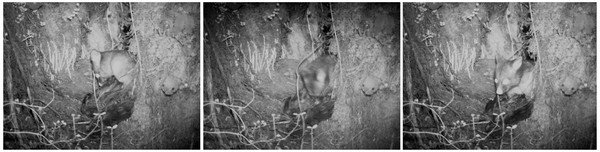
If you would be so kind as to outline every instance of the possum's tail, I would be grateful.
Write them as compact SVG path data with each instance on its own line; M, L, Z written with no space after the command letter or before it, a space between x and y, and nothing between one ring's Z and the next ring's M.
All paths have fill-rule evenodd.
M529 118L532 115L533 111L534 103L533 101L529 101L527 104L517 109L506 115L504 122L507 125L512 125Z
M534 107L534 99L527 99L525 95L518 95L512 98L508 98L504 96L499 96L495 98L487 103L485 109L484 114L488 115L490 122L487 130L490 131L491 127L496 126L501 126L501 127L514 125L524 120L528 119L532 115ZM505 102L513 99L514 103L512 104L516 104L523 105L513 110L508 110L511 108L506 106L507 109L502 109L509 111L504 111L506 114L502 116L502 119L498 119L495 115L491 114L495 111L502 114L503 110L498 112L496 109L499 105L499 102Z

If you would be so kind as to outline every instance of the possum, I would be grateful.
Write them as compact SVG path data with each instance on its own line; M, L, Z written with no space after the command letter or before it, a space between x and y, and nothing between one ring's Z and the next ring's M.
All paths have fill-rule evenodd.
M91 51L91 59L94 75L100 84L106 79L114 76L117 80L125 85L127 85L132 82L133 78L133 70L136 63L134 55L126 51L122 50L113 50L101 52L95 51Z
M333 56L327 55L317 57L317 58L311 62L305 65L301 65L298 72L304 87L310 96L324 96L333 90L329 85L334 68L336 64L336 61Z
M495 78L494 80L496 87L495 94L496 92L496 97L487 103L485 107L484 113L490 117L492 121L489 123L492 124L502 121L501 123L508 125L512 125L529 118L533 112L535 98L533 95L533 90L534 82L533 78L534 62L529 60L527 60L520 56L515 56L505 60L500 58L496 58ZM492 114L495 108L502 105L498 104L502 101L509 101L504 106L504 108L498 108L506 111L498 111L498 113L506 112L502 119L498 120L495 120L495 116Z
M495 77L494 81L496 86L496 94L500 95L502 94L506 94L510 97L520 94L525 94L529 98L533 98L533 76L534 62L527 60L525 60L521 57L516 56L511 58L507 60L496 58L497 65L495 71Z
M165 96L171 96L176 93L177 93L178 90L187 87L187 83L182 83L182 80L179 78L172 75L168 75L160 81L160 89Z

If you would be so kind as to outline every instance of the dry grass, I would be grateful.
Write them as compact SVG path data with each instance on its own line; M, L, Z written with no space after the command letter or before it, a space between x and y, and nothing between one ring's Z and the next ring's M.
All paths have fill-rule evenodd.
M57 44L56 41L48 41L46 44L46 48L40 51L50 64L43 64L44 68L50 75L50 80L54 80L56 76L55 74L59 73L61 71L67 72L69 77L72 78L71 74L74 69L74 64L77 58L77 51L75 47L70 47L72 46L66 43L69 43L63 34L62 36L62 40L58 40L61 44ZM44 48L43 46L39 48Z
M240 43L240 48L244 58L248 59L251 65L244 64L244 69L248 71L245 72L251 73L250 76L251 80L254 81L257 74L266 69L268 75L272 80L272 75L271 73L274 69L274 64L276 60L277 52L277 46L272 46L269 42L268 44L264 35L263 37L262 43L262 48L257 45L255 41L250 41L246 43L246 50L243 50L244 47ZM247 51L249 53L243 53ZM252 70L250 71L247 70Z
M442 46L437 47L442 49L441 51L450 64L450 68L443 68L446 70L452 70L453 73L458 73L464 70L467 74L470 79L471 77L471 72L473 69L474 64L476 60L477 51L475 47L470 45L470 44L463 34L461 37L460 47L453 41L446 42L446 50L443 50ZM455 77L453 74L447 71L450 74L451 80Z

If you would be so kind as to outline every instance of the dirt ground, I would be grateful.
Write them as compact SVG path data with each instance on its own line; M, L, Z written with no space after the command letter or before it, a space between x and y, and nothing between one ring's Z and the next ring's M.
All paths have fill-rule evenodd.
M404 57L403 86L403 148L408 149L596 149L596 3L404 3L403 8ZM485 123L472 123L482 121L484 106L495 97L494 69L496 65L496 59L513 55L515 50L525 49L535 58L533 111L530 117L518 123L514 129L509 129L491 134L485 131ZM439 114L438 118L433 113Z
M209 149L399 149L400 129L399 89L400 83L399 71L400 65L399 4L333 3L205 3L204 8L205 37L204 46L204 84L203 121L204 148ZM318 122L316 128L301 125L301 121L284 112L284 102L300 92L303 84L297 83L296 70L304 58L310 63L322 52L327 52L336 58L336 63L331 77L332 95L327 97L325 103L333 103L314 106L308 113L316 111ZM324 45L323 49L317 49L320 53L310 54L320 45Z
M200 149L200 143L200 21L200 3L8 3L4 3L4 93L4 149ZM134 55L137 59L133 83L133 97L119 102L133 102L133 107L119 107L112 110L133 113L111 130L98 124L96 119L85 116L80 109L85 95L94 92L94 81L89 53L94 50L100 51L111 50L126 50Z

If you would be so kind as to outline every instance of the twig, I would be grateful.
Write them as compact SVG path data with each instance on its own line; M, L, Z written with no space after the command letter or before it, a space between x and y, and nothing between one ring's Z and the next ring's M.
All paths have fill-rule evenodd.
M233 104L233 102L234 102L232 97L231 95L231 91L229 86L226 87L227 91L227 95L230 103ZM234 117L234 118L236 122L236 125L238 121L243 121L241 120L242 118L240 117Z
M217 134L217 135L221 134L225 134L234 135L240 137L241 137L247 141L249 143L247 144L242 142L242 144L254 146L253 147L260 150L260 148L259 148L254 144L261 142L270 142L268 141L263 141L253 142L243 135L239 133L227 132L218 132L206 131L202 132L204 133L213 134Z
M513 43L513 38L511 32L514 32L512 31L511 31L508 19L507 15L508 16L510 12L509 12L507 8L505 15L504 16L506 21L507 31L508 29L507 33L508 33L510 38L509 38L511 41L510 45L511 47L511 51L514 52L515 52L514 48L513 47L514 41Z
M475 133L476 127L475 129L475 125L476 124L472 123L473 135L474 138L472 139L476 140L476 135L478 134ZM475 122L474 115L475 114L471 114L471 118L472 122Z
M308 128L310 129L311 141L311 149L314 149L314 129L315 129L317 125L313 125L315 126L309 126Z
M334 16L335 16L332 10L332 5L330 2L330 12L332 20L332 28L334 35L336 39L337 46L336 47L338 54L339 67L340 71L339 80L340 78L339 82L344 82L343 79L344 73L343 75L343 70L342 57L343 57L340 50L340 42L337 35L335 23Z
M536 43L537 47L536 47L538 63L540 72L539 73L539 78L543 78L542 75L543 70L542 69L542 58L540 52L540 45L538 37L535 32L534 27L536 27L537 28L534 23L534 16L535 16L532 10L532 6L530 1L529 3L529 10L531 17L531 27L529 27L533 30L531 31L533 36L535 36ZM542 91L543 95L544 94L546 93ZM544 81L541 81L541 83L544 83ZM537 80L539 79L534 79Z
M319 136L320 136L332 130L333 129L330 129L324 132L322 132L315 137L315 138L319 138Z
M297 114L298 116L296 118L296 124L294 128L283 138L281 139L283 140L277 141L279 142L275 145L277 146L279 145L281 141L287 139L295 130L296 132L296 128L300 125L298 125L302 117L299 115L303 115L306 113L302 112L300 113L302 114Z
M243 106L237 106L229 104L220 103L212 101L206 103L204 103L204 106L211 105L212 108L214 108L213 104L214 105L219 105L223 106L227 108L229 108L229 110L231 110L234 115L235 119L243 120L241 116L239 115L237 111L239 110L243 110L243 109L248 106L241 107ZM246 128L245 126L246 126L244 121L240 121L244 127L243 126L243 130L239 131L242 132L247 129ZM216 114L211 114L215 120L213 121L218 121L216 119ZM214 126L218 129L218 124ZM216 123L218 122L214 122ZM232 108L233 107L235 108Z
M495 130L495 129L500 126L496 125L495 125L493 129L492 127L492 130L486 134L486 136L481 139L483 140L479 140L476 145L479 145L480 141L481 141L488 138Z
M437 111L441 111L445 108L451 103L453 102L454 98L454 89L453 92L453 97L451 101L443 107L439 107L435 109L431 109L430 107L430 109L436 118L433 118L439 120L442 124L442 126L446 126L445 125L442 118L441 117L437 112ZM428 86L426 89L429 99L429 102L430 100L433 105L433 101L430 94L430 90ZM441 128L443 129L439 132L441 132L445 130L445 128Z
M419 135L421 134L425 134L437 136L441 137L448 143L441 143L448 146L451 146L458 150L460 150L459 148L454 145L454 144L459 143L468 142L472 142L469 140L464 140L449 142L451 141L444 136L438 133L426 132L422 132L416 131L418 132L403 131L403 133Z
M246 106L241 107L242 109L246 108L254 101L255 97L255 91L256 90L252 89L253 93L253 96L250 102L245 105Z
M80 144L79 143L83 140L87 139L96 129L97 128L99 123L100 123L100 121L96 121L96 124L95 124L93 129L85 136L87 137L84 137L80 140L77 142L76 146Z
M210 105L211 109L212 107L213 109L211 112L211 117L214 119L210 122L213 122L215 125L217 132L220 132L220 130L218 126L218 121L217 123L216 115L214 112L214 105L220 105L230 109L234 116L234 119L239 120L240 123L241 121L242 130L238 131L238 133L242 133L242 132L246 131L247 128L243 119L237 111L239 110L240 111L247 107L248 107L249 103L245 106L236 106L232 104L219 103L212 101L209 102L205 102L204 105L205 106ZM218 134L216 135L220 138L222 138L220 134ZM220 146L226 147L223 142L223 144ZM253 92L253 97L254 95L254 90Z
M413 99L413 95L412 88L413 88L412 83L412 78L410 74L408 74L406 78L407 86L406 85L408 96L408 102L410 103L414 103ZM415 109L413 104L408 104L409 107L409 113L410 121L414 126L418 126L418 122L416 120L415 113ZM420 134L416 134L420 147L424 145L421 138ZM405 63L411 65L411 59L406 59L407 63ZM411 73L411 69L409 68L407 68L405 72L407 73ZM418 127L417 127L414 128L418 133L419 129ZM406 28L406 22L403 22L405 25L404 27ZM405 106L408 105L403 103L403 106ZM417 65L419 64L417 63L416 63Z
M422 103L412 102L408 101L410 102L407 102L403 103L403 106L411 106L416 105L423 106L428 109L431 110L435 118L441 119L441 118L438 113L433 109L443 109L444 107L448 107L447 105L443 106L430 105ZM467 127L467 126L472 127L474 131L475 130L475 125L484 124L490 123L488 122L475 122L474 117L473 115L471 118L471 123L459 126L458 127L458 128ZM437 133L431 132L426 132L433 135L438 135L442 137L441 133L448 127L444 127L445 128ZM487 138L493 131L486 135L486 137L478 139L476 138L477 144L478 145L480 141ZM445 145L455 144L450 142L449 141L451 140L448 140L444 135L444 140L448 141ZM422 133L426 133L418 131L418 128L415 128L416 132ZM445 125L442 120L441 122L443 127ZM473 132L474 137L476 137L476 132ZM494 130L499 126L495 126ZM418 134L414 134L418 136L420 135ZM412 115L408 117L413 117ZM457 143L459 142L454 142Z
M314 45L312 33L310 26L309 15L311 13L310 11L310 7L308 7L305 14L306 15L307 25L309 35L311 50L313 50L311 54L311 55L314 54ZM304 137L305 119L303 115L299 115L302 117L302 136L301 138L300 149L303 149ZM298 83L297 84L297 97L298 103L299 107L301 113L303 110L301 106L300 100L301 97L299 96ZM296 75L297 73L297 83L298 81L299 75L298 70L297 68ZM298 66L298 68L299 68L302 63L302 61ZM307 59L305 57L305 59L303 61Z
M133 31L132 31L135 38L138 43L137 52L137 62L139 62L138 71L139 69L139 76L140 82L144 82L143 79L144 74L142 66L143 66L142 58L142 54L140 50L141 44L138 37L137 32ZM135 25L135 19L133 11L131 2L130 1L129 5L131 17L132 23L131 21L132 26L131 29L135 29L133 27L137 27L136 28L138 27L133 25ZM133 93L136 87L135 82L133 85L132 93ZM142 98L145 98L145 92L142 92Z
M92 70L92 75L91 75L93 82L92 86L93 88L93 96L94 102L96 106L96 109L100 110L101 109L98 103L98 99L99 99L97 96L97 87L95 86L98 86L98 82L96 78L95 79L95 75L96 75L94 70Z
M551 139L550 137L551 140L550 141L554 140L554 138L558 136L564 131L565 131L566 128L561 129L556 135L554 135Z
M76 132L76 128L75 115L77 114L71 114L72 121L73 125L73 134L74 138L77 138L78 134Z
M14 101L11 101L10 104L10 110L12 122L11 124L12 124L13 129L18 130L16 131L20 130L19 121L18 123L17 117L15 111L16 111ZM25 147L25 143L24 145L22 137L20 134L16 134L20 145L23 147Z
M46 108L54 101L55 97L55 91L56 90L52 89L53 92L51 101L43 107L41 107L41 109L45 109ZM28 87L28 91L29 93L29 89ZM32 100L31 100L32 102L34 101ZM31 99L31 96L30 97Z
M514 128L512 127L510 127L510 134L511 138L509 139L511 139L510 143L511 147L511 151L513 148L513 132Z
M42 118L39 114L36 109L41 109L41 107L40 106L30 105L13 101L9 101L8 104L4 104L4 106L10 105L8 106L14 105L18 105L23 106L30 109L34 115L35 118L39 120L42 120ZM42 126L46 126L44 122L45 121L40 121L42 124ZM15 116L15 120L12 121L17 121ZM34 106L35 108L35 109L33 108ZM14 115L16 114L11 114ZM44 130L40 131L41 132Z
M357 133L357 134L352 137L350 141L352 141L364 131L367 129L368 129L370 128L365 128L363 129Z
M100 131L101 135L100 138L99 147L100 151L102 149L103 139L103 135L104 131L103 130L104 128L102 120L102 115L98 115L98 120L100 124Z
M272 115L272 120L273 132L273 136L276 140L278 134L277 134L275 122L275 115L277 114L272 114L271 117Z
M114 142L113 144L114 136L114 132L113 132L115 128L111 127L109 128L111 132L110 134L111 136L111 149L114 149Z
M210 114L212 119L210 119L213 124L214 124L216 128L215 129L216 131L220 131L219 126L219 124L216 114L215 110L216 111L214 104L204 104L206 107L206 105L210 105L210 110L211 108L210 113L212 114ZM219 142L219 144L224 147L226 146L224 144L222 138L220 134L217 134L217 138ZM211 103L214 103L214 101L211 101Z
M108 32L110 36L111 42L111 49L113 49L115 45L114 42L115 44L114 40L115 36L114 37L110 25L111 25L109 21L108 13L105 13L106 23L107 21L107 27L109 32ZM112 10L108 9L107 8L107 12ZM110 6L109 7L110 9Z
M70 142L68 141L64 141L50 142L52 140L47 139L44 135L38 133L28 132L20 132L22 131L15 132L5 131L2 133L9 134L18 134L16 135L25 134L32 135L36 136L41 137L47 141L45 142L47 142L49 143L43 143L42 141L42 144L46 145L50 145L54 147L55 148L60 150L60 148L59 148L55 145L53 144L64 142Z
M455 97L455 91L456 90L452 89L452 98L450 102L443 107L441 108L443 109L447 107L454 101Z
M161 135L161 133L165 131L165 130L169 128L163 128L162 130L151 138L149 139L153 140L160 135Z

